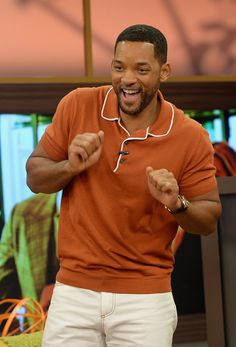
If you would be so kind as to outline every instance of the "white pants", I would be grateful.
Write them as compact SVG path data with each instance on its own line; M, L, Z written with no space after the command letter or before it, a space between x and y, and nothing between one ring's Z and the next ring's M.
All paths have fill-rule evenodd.
M54 291L44 331L43 342L42 347L154 347L171 347L173 335L177 324L177 318L176 307L173 298L172 293L150 294L118 294L103 292L97 292L65 285L57 282Z

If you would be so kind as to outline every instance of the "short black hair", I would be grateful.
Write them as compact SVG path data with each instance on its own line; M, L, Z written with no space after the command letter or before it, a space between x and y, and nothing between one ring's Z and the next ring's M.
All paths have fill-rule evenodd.
M161 64L166 63L167 59L167 53L168 47L166 38L162 32L156 28L148 25L142 24L137 24L128 27L121 32L117 38L115 44L114 51L116 51L117 44L122 41L128 41L147 42L152 43L154 46L154 53L155 57Z

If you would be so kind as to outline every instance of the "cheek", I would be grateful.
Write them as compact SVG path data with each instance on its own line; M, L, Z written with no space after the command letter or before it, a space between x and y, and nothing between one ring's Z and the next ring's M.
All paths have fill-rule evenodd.
M119 85L120 84L118 79L116 78L112 78L111 83L112 81L112 85L115 90L117 90Z
M138 80L139 80L140 83L144 86L148 88L150 87L152 88L154 86L158 84L159 80L157 77L158 76L152 76L148 75L150 76L139 76Z
M147 88L148 89L152 90L155 89L155 90L159 88L160 84L160 83L159 79L153 78L154 79L150 79L148 82L147 80L145 84Z
M120 74L114 73L114 71L111 75L112 84L118 84L120 82L121 78Z

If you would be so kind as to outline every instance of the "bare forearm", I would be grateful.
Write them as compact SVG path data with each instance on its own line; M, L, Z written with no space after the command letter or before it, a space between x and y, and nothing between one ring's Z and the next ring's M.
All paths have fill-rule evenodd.
M196 234L208 235L216 230L217 222L221 212L221 207L218 189L216 186L206 193L192 198L188 205L186 197L179 195L179 186L173 173L165 169L154 170L152 167L147 167L146 172L148 180L148 184L151 195L165 206L170 213L172 212L178 224L185 230L191 233Z
M26 166L27 174L27 184L31 190L35 193L40 193L38 192L47 193L53 193L58 191L64 188L71 180L75 176L67 168L68 162L67 160L59 162L55 162L51 160L46 158L36 157L31 157L28 161Z
M215 231L217 226L217 221L220 215L221 211L221 206L220 202L216 201L206 201L191 201L188 210L181 213L175 214L175 217L178 223L182 228L188 232L195 234L207 235Z
M54 193L64 188L75 176L88 169L98 161L100 157L103 145L104 135L103 131L99 131L98 133L85 133L76 135L70 145L68 151L68 160L64 160L59 162L52 160L47 152L44 148L41 143L39 143L27 161L26 167L27 173L27 184L32 191L36 193L40 192L45 193Z

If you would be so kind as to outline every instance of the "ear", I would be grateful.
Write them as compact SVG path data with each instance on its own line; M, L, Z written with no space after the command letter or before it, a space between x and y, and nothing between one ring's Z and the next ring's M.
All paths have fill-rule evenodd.
M160 81L163 82L165 81L170 77L171 73L171 67L169 63L165 63L161 66L160 77Z

